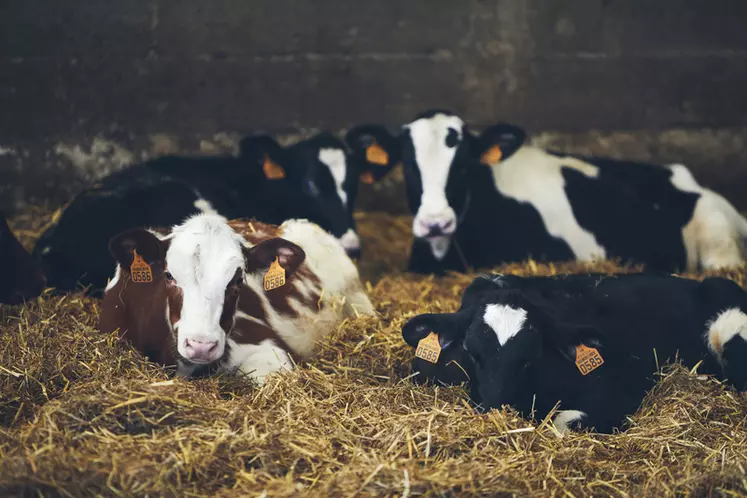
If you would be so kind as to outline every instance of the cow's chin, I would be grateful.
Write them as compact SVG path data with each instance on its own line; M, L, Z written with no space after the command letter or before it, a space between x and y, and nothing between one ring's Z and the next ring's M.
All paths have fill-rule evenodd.
M439 235L425 238L429 245L433 255L436 260L441 261L444 259L450 248L452 239L452 235Z

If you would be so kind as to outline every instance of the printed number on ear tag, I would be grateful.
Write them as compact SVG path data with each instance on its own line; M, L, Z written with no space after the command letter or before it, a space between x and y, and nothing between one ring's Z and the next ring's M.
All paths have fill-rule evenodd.
M388 162L388 155L384 149L378 144L375 143L366 148L366 160L373 164L382 165L386 165Z
M152 282L153 278L152 274L152 270L149 264L145 262L143 258L134 249L133 254L133 262L130 267L130 272L132 281L138 283L145 283Z
M286 282L286 273L284 268L279 263L277 255L275 259L264 276L264 291L269 291L284 286Z
M489 149L485 151L481 157L481 162L486 165L490 166L499 162L502 158L503 154L501 148L497 145L492 145Z
M432 363L437 363L442 349L439 342L437 334L431 332L428 336L419 341L416 351L416 357L423 359Z
M586 375L601 366L604 362L604 361L597 349L588 347L580 343L576 348L576 363L577 367L582 374L582 375Z

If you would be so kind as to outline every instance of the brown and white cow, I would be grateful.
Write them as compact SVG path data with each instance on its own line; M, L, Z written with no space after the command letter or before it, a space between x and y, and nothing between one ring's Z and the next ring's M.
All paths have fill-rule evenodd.
M46 285L46 279L43 271L38 261L27 252L11 231L4 217L0 214L0 303L11 304L21 304L25 299L35 297L42 293Z
M177 366L180 375L189 376L208 366L213 370L247 375L262 384L269 373L292 368L291 353L296 360L311 357L317 342L336 328L346 316L353 314L373 314L374 310L360 282L357 268L336 239L316 225L305 220L290 220L278 226L243 220L229 221L217 214L199 214L188 219L165 235L144 229L132 229L111 239L110 249L117 261L116 273L105 290L99 326L102 333L116 332L153 361ZM286 272L286 285L268 291L264 291L264 277L275 258ZM131 269L135 253L150 266L152 278L149 282L134 281Z

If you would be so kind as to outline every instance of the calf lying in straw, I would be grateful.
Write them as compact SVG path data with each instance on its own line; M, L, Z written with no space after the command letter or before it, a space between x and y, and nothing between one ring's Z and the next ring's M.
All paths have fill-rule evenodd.
M177 365L179 374L189 376L207 370L246 374L261 384L269 373L292 367L291 354L300 359L311 357L316 342L335 329L347 314L374 314L373 308L361 285L356 267L337 240L317 226L304 220L291 220L278 227L255 222L231 221L214 214L201 214L190 218L164 236L145 229L132 229L111 239L110 250L117 261L116 274L105 290L99 327L102 332L116 332L152 360L168 365Z
M416 316L403 327L403 338L418 350L413 370L422 371L432 379L452 384L468 376L473 400L488 409L510 405L526 416L546 417L560 403L555 425L562 433L572 424L607 432L622 425L628 415L637 410L646 393L654 384L658 367L668 360L678 358L689 368L727 380L741 391L747 389L747 293L731 280L720 278L706 278L703 282L663 275L630 274L617 276L579 276L523 278L512 276L476 279L463 296L461 309L457 313Z

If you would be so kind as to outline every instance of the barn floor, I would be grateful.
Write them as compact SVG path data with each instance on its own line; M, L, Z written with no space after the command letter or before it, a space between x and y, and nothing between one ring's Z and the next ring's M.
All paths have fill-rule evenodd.
M747 495L747 395L739 395L712 380L701 378L679 367L665 368L661 383L632 418L629 431L617 435L573 434L560 438L546 422L532 423L507 410L478 415L470 408L462 388L413 387L406 379L411 353L399 337L402 323L416 313L454 310L471 276L456 276L439 280L402 274L408 251L409 218L367 213L359 221L366 249L361 269L380 317L348 320L322 344L319 357L291 373L277 376L260 390L234 379L177 380L109 337L96 333L97 301L77 295L60 297L44 296L24 307L0 308L0 496L76 496L89 495L210 496L293 495L328 496L501 495L538 496L598 495L602 496ZM28 247L50 215L41 207L11 221ZM591 269L574 265L544 266L531 263L503 268L504 273L537 274ZM605 263L593 269L612 272L615 266ZM743 272L731 275L743 284Z

